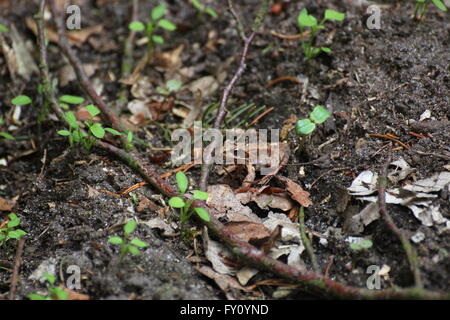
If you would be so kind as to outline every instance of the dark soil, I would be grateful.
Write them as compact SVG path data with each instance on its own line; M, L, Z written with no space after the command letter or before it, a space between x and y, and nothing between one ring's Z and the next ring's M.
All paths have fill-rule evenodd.
M354 177L364 170L379 171L390 154L395 159L401 156L416 170L414 179L422 179L444 170L449 163L450 142L450 24L449 15L431 7L422 24L411 20L414 4L393 5L382 10L381 30L368 30L363 23L366 8L347 1L325 1L288 1L279 15L269 14L250 51L247 70L232 93L237 104L252 103L276 108L259 122L258 128L282 128L288 119L305 117L317 103L332 108L333 116L313 133L300 151L296 150L299 139L292 130L288 137L292 152L289 163L280 173L301 184L309 193L314 204L306 212L306 227L321 234L344 227L346 219L337 209ZM107 242L109 236L119 234L124 222L136 216L143 221L159 215L149 208L138 213L130 196L119 198L95 190L106 190L117 193L141 181L141 177L118 160L99 150L88 153L68 147L67 140L55 133L63 127L55 121L45 121L39 126L36 118L42 99L36 90L39 79L35 76L28 82L10 78L4 57L0 55L0 114L5 120L12 109L9 100L20 93L29 95L35 103L32 107L23 109L23 123L12 135L26 137L21 140L0 140L0 158L9 157L8 166L0 166L0 198L20 197L14 210L22 220L21 226L28 234L24 249L16 299L25 299L26 295L44 289L45 285L28 278L46 259L55 266L60 278L67 279L66 267L76 263L82 270L82 292L95 299L224 299L224 295L212 281L201 275L187 257L193 254L193 243L183 243L178 237L166 237L144 225L138 227L137 236L151 244L139 256L127 258L120 264L118 248ZM217 2L211 6L219 13L219 19L199 18L188 2L168 1L169 18L176 22L179 30L166 35L165 51L184 45L182 56L183 66L195 66L196 77L215 74L229 57L237 57L225 70L229 80L236 67L241 47L235 23L225 4ZM413 279L403 249L380 218L365 228L363 235L372 235L374 247L358 255L350 250L342 234L330 235L326 247L314 236L313 244L320 268L324 270L334 256L329 275L333 280L359 287L366 287L366 268L371 265L390 266L389 280L382 279L382 288L413 285ZM103 82L105 102L115 102L120 85L108 77L108 73L120 74L121 46L126 36L131 1L107 1L100 7L93 1L84 1L83 12L88 12L82 26L96 25L100 19L105 27L102 36L120 45L117 49L109 52L96 52L88 42L76 50L81 60L101 66L94 75ZM425 288L438 291L450 292L450 231L439 233L437 227L424 227L405 206L388 205L388 209L397 225L410 236L420 229L425 235L425 240L416 246ZM319 34L317 42L332 47L333 54L321 54L309 63L305 61L298 41L284 40L270 35L271 30L286 34L297 34L296 21L298 13L305 6L314 16L321 16L326 7L347 13L345 22L331 24ZM22 19L37 12L36 1L13 1L0 1L0 23L7 25L14 23L22 37L33 42L35 38ZM16 246L11 242L0 251L0 297L8 294ZM152 146L167 146L158 127L150 123L135 134L144 139L150 139L144 128L153 135ZM260 291L232 293L239 298L270 299L276 287L262 286ZM51 43L49 50L51 72L56 74L63 65L63 59L56 46ZM146 186L135 191L138 199L149 198L163 208L164 202L152 188ZM249 21L259 0L246 0L236 8ZM442 192L436 200L444 217L450 218L449 193ZM393 150L400 145L368 134L393 134L410 148ZM267 87L268 81L287 76L301 78L303 85L286 81ZM58 93L84 95L77 83L73 81ZM205 48L209 32L217 32L217 42L213 50ZM152 6L150 1L141 1L140 19L144 19ZM356 214L367 204L351 199L348 204ZM425 110L430 110L432 118L423 124L416 122ZM170 114L161 122L167 124L180 123L180 119ZM221 99L219 90L204 101L204 105ZM193 181L198 181L200 169L196 167L188 172ZM274 278L269 274L260 273L251 282ZM160 85L163 77L149 65L145 73L159 76ZM151 161L151 151L141 148L141 152ZM136 50L137 60L143 55L144 46ZM305 250L302 257L309 268L309 259ZM162 174L171 168L156 166ZM304 295L291 294L288 298L299 299ZM1 222L9 212L0 212ZM212 174L210 183L220 178Z

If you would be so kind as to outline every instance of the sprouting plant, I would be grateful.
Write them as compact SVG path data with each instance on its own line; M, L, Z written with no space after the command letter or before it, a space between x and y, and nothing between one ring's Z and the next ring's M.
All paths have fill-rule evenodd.
M198 0L191 0L191 4L195 7L199 14L199 17L202 17L205 13L209 15L214 18L218 18L218 14L212 9L206 6Z
M30 294L26 297L32 300L67 300L68 298L69 293L59 286L55 286L55 284L56 280L54 275L45 272L44 277L47 279L48 283L48 289L47 287L48 294L44 296L36 293Z
M120 245L121 250L120 261L122 262L127 253L129 253L135 256L140 254L139 248L140 249L148 247L148 243L145 242L137 238L130 239L131 234L136 230L137 224L135 220L129 220L125 225L123 229L124 233L124 237L115 236L108 238L108 242L116 245Z
M166 9L166 6L163 4L159 4L151 10L150 18L145 25L140 21L132 21L129 25L129 29L136 32L145 30L148 41L147 47L149 51L152 51L156 43L157 44L162 44L165 42L163 37L158 35L154 34L157 29L160 28L170 31L174 31L177 27L169 20L164 18Z
M430 0L416 0L416 5L413 18L420 21L423 17L425 13L430 2ZM437 8L445 12L446 11L448 10L444 3L440 0L431 0L431 2L433 2Z
M325 10L325 13L323 18L320 22L313 16L309 14L306 8L301 10L298 16L297 21L301 32L309 31L309 36L302 38L301 45L305 56L307 60L313 59L317 55L321 52L329 53L333 51L327 47L313 47L314 43L318 30L325 28L324 24L327 21L343 21L345 18L345 14L329 9Z
M363 250L371 248L373 246L373 242L371 240L367 239L357 239L359 240L355 240L350 243L350 248L356 252L359 252Z
M129 193L129 194L131 198L131 201L134 207L138 207L140 202L136 193L132 192Z
M11 239L19 239L23 236L27 234L26 232L20 229L15 228L19 226L21 221L19 217L14 213L10 213L8 216L9 221L8 222L5 227L0 226L0 242L2 246L5 246L6 242Z
M81 142L86 149L90 150L95 143L95 139L101 139L105 136L106 132L116 135L120 135L123 133L111 128L104 128L101 123L95 122L93 121L94 117L100 114L100 110L92 104L85 107L90 116L90 119L83 122L87 128L87 133L82 130L74 113L71 110L65 113L64 117L70 129L59 130L57 133L62 136L67 136L69 139L70 147ZM75 104L81 103L85 100L83 98L72 96L62 96L59 101ZM69 99L66 97L72 97Z
M5 33L9 32L9 30L5 25L1 24L0 25L0 32L5 32Z
M13 140L15 139L14 136L13 136L10 134L6 132L0 132L0 138L9 139L9 140Z
M25 95L19 95L12 99L11 102L13 105L20 106L31 104L32 102L31 98Z
M158 86L156 89L159 94L166 96L170 95L172 93L176 92L181 88L182 84L182 82L178 80L174 79L172 79L167 81L164 87L162 87Z
M128 131L127 136L127 138L125 146L124 145L125 150L129 150L133 148L133 142L134 138L133 133L132 131Z
M309 118L303 119L298 120L295 127L297 134L302 135L307 135L311 133L316 129L316 125L324 123L330 116L330 112L325 108L323 106L317 105L310 114Z
M169 205L173 208L178 208L180 211L180 228L183 232L185 223L188 221L194 211L201 219L207 222L211 220L208 212L205 208L198 207L190 208L195 200L206 200L208 197L208 193L198 190L194 190L192 199L185 202L181 197L176 196L169 199ZM182 196L185 194L188 188L189 182L187 176L183 172L179 171L176 175L176 180L179 192Z

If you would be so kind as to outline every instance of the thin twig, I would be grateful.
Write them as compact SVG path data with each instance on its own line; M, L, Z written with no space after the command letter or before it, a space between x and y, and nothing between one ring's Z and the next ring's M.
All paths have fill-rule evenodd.
M314 252L314 250L310 241L306 233L305 222L305 218L304 207L302 206L299 211L299 221L300 233L303 244L305 246L315 273L320 274L320 270Z
M121 130L118 118L106 105L99 95L97 94L84 70L82 63L71 48L66 36L64 24L61 16L56 6L55 0L50 0L50 8L57 27L58 35L58 45L60 49L67 58L74 69L79 82L86 93L91 99L94 104L101 110L101 117L104 122L111 125L114 129L119 131Z
M244 30L244 27L241 21L239 16L235 10L233 4L231 0L228 0L228 5L229 9L237 23L237 28L239 35L244 42L246 38Z
M124 80L131 72L133 68L133 61L134 41L136 37L136 31L130 30L129 34L127 38L124 43L124 49L121 67L121 75ZM139 6L139 0L132 0L132 6L131 21L135 21L138 20ZM123 83L119 95L119 100L125 104L127 97L127 87Z
M21 237L17 245L16 253L14 262L14 266L13 273L11 278L11 282L9 295L8 299L10 300L14 300L16 292L19 273L20 268L22 261L22 255L25 242L26 238L24 235L23 237Z
M232 78L228 84L224 89L217 117L214 124L214 129L220 129L223 122L228 111L226 107L228 102L229 96L235 85L238 80L241 76L245 70L246 66L246 61L249 48L256 34L254 30L249 36L245 38L240 61L238 68ZM206 191L207 187L207 182L211 165L212 153L213 148L205 148L204 161L201 171L200 183L199 184L201 190Z
M415 284L417 288L423 288L423 284L421 278L417 254L415 250L410 243L407 237L403 233L396 225L392 218L389 214L386 207L386 203L385 196L387 184L387 169L389 165L391 156L387 158L389 158L387 162L383 167L380 175L378 179L378 199L379 211L385 222L388 227L400 241L403 247L405 252L412 272L414 276Z

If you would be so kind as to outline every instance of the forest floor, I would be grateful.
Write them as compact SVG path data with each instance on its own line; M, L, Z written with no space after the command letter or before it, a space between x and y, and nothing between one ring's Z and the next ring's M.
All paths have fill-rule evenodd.
M386 3L381 5L381 29L370 30L365 26L366 8L364 1L286 1L280 10L268 14L249 51L246 70L232 91L229 110L254 103L252 108L228 122L229 127L282 130L282 137L289 145L289 161L277 174L291 180L308 192L312 204L306 208L305 224L313 246L319 269L331 280L366 289L369 266L379 266L381 288L414 286L414 278L400 242L380 217L368 224L356 225L356 217L369 204L364 195L350 195L348 189L361 172L379 173L389 157L398 164L389 166L390 188L400 187L403 204L387 203L388 212L416 249L424 287L439 292L450 292L450 125L450 15L431 6L421 24L411 19L414 9L413 1L401 5ZM67 268L75 264L81 270L81 293L92 299L299 299L315 297L286 284L269 272L261 272L239 283L234 274L242 267L230 258L224 259L228 272L221 272L206 258L201 227L193 223L189 226L199 235L186 241L181 239L175 212L168 207L167 201L152 187L144 186L123 197L113 196L142 181L142 177L119 160L94 147L91 152L69 147L67 138L56 134L65 126L49 117L43 121L37 121L43 98L37 89L40 79L36 68L27 76L11 73L4 55L0 54L0 132L10 132L16 139L0 139L0 225L14 211L21 220L20 228L27 232L15 299L24 299L31 293L46 293L46 283L39 280L44 272L55 273L58 283L65 283L71 275ZM131 1L80 1L83 28L97 26L87 38L71 42L96 89L129 130L148 145L138 145L138 151L160 175L177 168L170 164L170 132L186 123L191 109L200 108L199 115L220 99L223 88L235 72L242 47L235 21L224 1L205 1L218 13L218 17L200 16L188 1L167 1L166 17L177 26L177 30L160 32L166 43L157 46L154 59L140 73L140 79L126 88L129 95L126 103L118 102L123 44L129 32ZM347 13L344 22L330 22L318 34L316 42L331 48L333 53L322 53L308 63L304 58L299 40L282 39L275 34L298 35L297 16L303 7L318 18L327 8ZM37 1L0 0L0 23L14 29L37 65L39 60L35 34L25 22L38 12ZM54 77L57 95L68 94L87 98L56 45L51 42L48 47L50 73ZM109 237L122 234L123 224L131 219L139 222L135 235L149 244L138 256L128 256L120 263L118 247L108 242ZM323 105L332 113L329 119L301 143L292 125L296 119L306 118L315 105ZM0 249L0 297L8 298L18 241L10 240ZM300 242L278 242L273 249L287 248L277 259L312 270L311 258ZM230 173L218 165L212 170L208 185L229 185L235 191L240 188L247 173L245 166ZM271 214L287 214L296 226L296 208L289 198L290 209L259 207L254 203L245 206L265 222ZM175 101L166 109L155 91L170 79L179 79L184 85L172 96ZM249 25L259 0L247 0L236 3L236 10ZM427 199L403 188L429 178L440 185L427 185L420 192L429 194ZM28 95L34 103L22 107L18 119L10 100L20 94ZM350 237L371 239L372 247L357 252L348 245ZM139 17L143 22L149 15L155 1L140 1ZM185 171L194 189L198 188L200 165ZM144 56L146 47L139 34L134 52L135 62ZM70 107L81 118L84 104ZM284 188L278 179L268 182L272 188ZM417 206L421 220L414 215L410 205L415 201ZM11 35L4 33L4 43L11 44ZM204 125L212 126L210 118L205 117ZM5 199L13 200L13 207L5 204ZM245 116L262 106L251 118ZM166 181L176 185L172 174ZM300 252L292 254L293 243Z

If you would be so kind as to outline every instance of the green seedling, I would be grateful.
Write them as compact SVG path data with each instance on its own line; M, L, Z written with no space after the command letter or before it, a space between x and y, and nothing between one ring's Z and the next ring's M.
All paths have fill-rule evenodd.
M181 230L184 230L184 226L191 216L194 211L203 221L210 222L210 217L208 211L203 208L199 207L191 207L195 200L207 200L209 193L198 190L194 190L192 199L187 201L180 197L176 196L169 199L169 204L172 208L176 208L180 210L180 220ZM181 171L176 173L176 180L178 188L180 195L185 195L189 185L188 177Z
M5 25L1 24L0 25L0 32L5 32L5 33L9 32L9 30Z
M309 117L310 118L298 120L295 127L297 134L302 135L307 135L311 133L316 129L316 125L324 123L330 116L330 112L325 108L323 106L317 105L310 114Z
M25 95L21 95L17 96L11 100L11 103L17 106L21 106L31 104L32 102L31 98Z
M11 100L11 103L16 106L22 106L27 105L32 103L32 99L25 95L20 95L15 97ZM0 132L0 138L8 139L10 140L14 140L15 138L10 134L6 132ZM3 118L0 117L0 124L1 126L4 122ZM2 31L7 32L1 28L5 26L2 25L0 23L0 31Z
M325 13L323 18L320 22L313 16L309 14L306 8L303 8L299 14L297 20L301 33L309 31L309 36L302 38L301 45L304 54L307 60L313 59L316 56L321 52L330 53L333 51L327 47L313 47L316 38L317 32L321 29L325 28L324 24L328 21L343 21L345 18L345 14L329 9L325 10Z
M350 243L350 248L356 252L359 252L372 247L373 246L373 242L371 240L367 239L360 239L359 241L355 241Z
M163 37L158 35L154 34L157 29L164 29L169 31L173 31L177 28L172 22L164 18L166 9L166 6L163 4L159 4L151 10L150 18L145 25L140 21L132 21L129 25L129 29L137 32L141 31L145 31L148 42L147 47L149 51L152 51L156 43L157 44L162 44L165 42Z
M21 220L17 216L16 214L12 213L8 214L9 221L4 228L0 228L0 240L1 246L5 246L8 240L13 239L19 240L22 237L27 234L26 232L22 230L17 228L20 224Z
M156 89L158 93L164 96L168 96L173 93L177 92L181 87L182 86L182 82L178 80L173 79L167 81L164 87L162 87L158 86Z
M108 242L116 245L120 245L121 251L120 258L121 263L128 252L134 256L140 255L140 250L149 246L149 244L135 237L130 240L131 234L136 230L137 224L135 220L129 220L125 225L123 229L124 233L124 237L115 236L108 238Z
M133 133L132 131L128 131L127 136L127 140L125 146L124 145L125 150L131 150L133 147L133 142L134 138Z
M432 3L439 9L445 12L448 10L444 3L440 0L416 0L416 5L413 18L420 21L422 20L424 16L430 2L434 2Z
M47 273L43 275L47 279L48 283L48 289L47 287L48 294L44 296L36 293L30 294L27 297L28 299L33 300L67 300L68 298L69 293L59 286L55 286L55 284L56 280L54 275Z
M83 122L87 129L87 133L81 129L80 125L74 113L71 110L65 113L64 117L69 127L69 129L60 130L57 132L59 135L68 137L70 146L72 146L81 142L86 149L90 150L95 143L96 139L102 139L107 132L117 136L123 134L113 128L104 128L101 123L95 122L93 121L94 117L101 113L97 107L91 104L85 107L90 116L90 119ZM81 97L69 96L64 96L60 98L60 102L75 104L81 103L85 100Z
M207 14L214 18L218 18L218 14L212 9L206 6L198 0L191 0L191 4L195 7L198 12L200 19L205 13Z
M6 132L0 132L0 138L9 139L9 140L13 140L15 139L14 136L13 136L10 134Z

